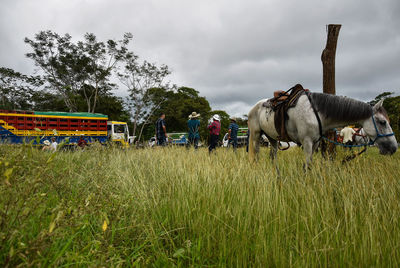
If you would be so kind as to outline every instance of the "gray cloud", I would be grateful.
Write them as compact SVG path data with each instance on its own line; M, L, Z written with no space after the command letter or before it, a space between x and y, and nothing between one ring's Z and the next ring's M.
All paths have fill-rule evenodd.
M273 90L289 88L298 82L314 91L322 91L322 67L320 56L326 42L325 25L331 23L343 23L339 38L336 62L337 93L367 101L384 91L400 92L400 32L400 2L396 0L318 1L256 1L223 0L219 1L177 1L127 1L119 0L113 1L99 0L73 1L47 0L34 1L24 0L3 0L0 16L0 64L27 73L34 71L33 64L23 56L29 50L22 41L25 36L32 36L40 30L50 29L60 33L69 33L78 40L87 32L94 32L100 39L113 38L118 39L126 32L133 32L134 40L131 48L144 59L169 65L173 71L170 78L174 83L195 88L210 101L214 109L226 109L230 114L243 115L259 99L271 96ZM125 89L121 88L117 93L123 95Z

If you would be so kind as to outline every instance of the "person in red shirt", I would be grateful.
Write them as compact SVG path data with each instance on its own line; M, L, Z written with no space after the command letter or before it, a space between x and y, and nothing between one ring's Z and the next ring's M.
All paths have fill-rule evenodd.
M81 136L79 140L77 145L81 148L84 149L87 145L87 141Z
M219 136L221 128L220 117L218 114L215 114L212 119L213 119L213 122L207 126L210 132L210 143L208 148L210 153L215 149L217 145L219 140Z

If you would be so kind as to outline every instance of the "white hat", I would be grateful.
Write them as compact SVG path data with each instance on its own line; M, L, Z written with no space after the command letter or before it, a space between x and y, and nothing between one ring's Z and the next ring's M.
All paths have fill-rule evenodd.
M230 117L230 120L232 120L236 122L237 121L236 117Z
M197 112L193 112L189 115L189 119L194 118L196 118L200 116L200 114L195 113Z
M218 114L214 114L216 115L213 115L213 119L215 120L220 121L220 116Z
M45 145L49 146L50 145L50 141L48 140L46 140L42 143Z

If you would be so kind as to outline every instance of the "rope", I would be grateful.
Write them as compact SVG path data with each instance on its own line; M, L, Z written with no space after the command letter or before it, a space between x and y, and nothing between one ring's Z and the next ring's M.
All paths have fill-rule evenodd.
M366 146L363 150L356 154L351 155L347 156L342 160L342 164L346 164L345 163L352 160L363 153L366 152L367 148Z
M331 140L324 136L322 136L322 140L323 139L338 146L346 147L349 148L358 147L362 147L372 145L375 143L372 141L366 144L356 145L349 145L341 143Z

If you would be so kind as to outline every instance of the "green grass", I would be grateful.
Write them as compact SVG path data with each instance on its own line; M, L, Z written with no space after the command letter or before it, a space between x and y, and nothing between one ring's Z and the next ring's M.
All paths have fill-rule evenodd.
M319 154L315 157L312 170L304 173L302 167L304 156L298 147L277 154L281 175L279 179L267 156L267 149L263 148L258 163L248 163L246 152L241 148L237 154L221 148L211 158L205 149L187 151L183 148L124 150L113 148L50 154L27 146L0 146L0 266L134 266L177 267L198 266L231 267L281 267L328 266L332 267L377 266L400 266L400 153L387 157L379 155L376 149L369 149L367 153L344 165L339 162L347 153L341 150L336 161L323 161Z

